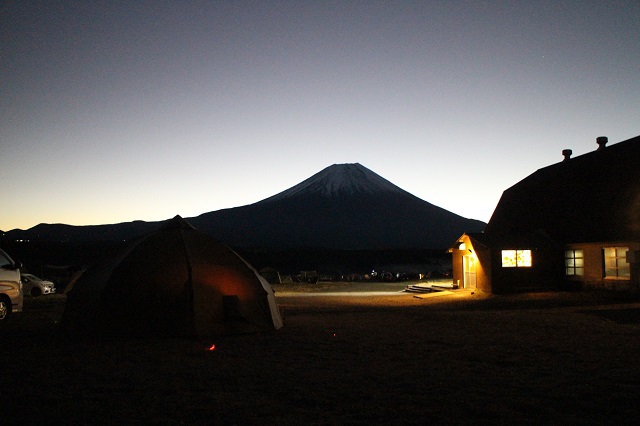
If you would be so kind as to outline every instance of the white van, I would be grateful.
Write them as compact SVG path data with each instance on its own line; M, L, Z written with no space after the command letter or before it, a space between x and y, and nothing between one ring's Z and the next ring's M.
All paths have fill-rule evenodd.
M23 308L23 292L20 273L20 265L16 264L7 253L0 249L0 321L4 321L12 313L21 312Z

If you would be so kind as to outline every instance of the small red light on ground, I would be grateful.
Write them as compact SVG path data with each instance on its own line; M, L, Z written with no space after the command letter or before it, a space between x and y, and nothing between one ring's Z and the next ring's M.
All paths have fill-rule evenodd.
M210 351L212 351L216 349L216 348L215 344L213 344L207 349Z

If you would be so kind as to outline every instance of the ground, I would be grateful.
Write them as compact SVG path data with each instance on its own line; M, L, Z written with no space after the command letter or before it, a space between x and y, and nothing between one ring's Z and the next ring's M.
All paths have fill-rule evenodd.
M25 310L0 329L0 394L3 423L79 423L292 424L567 423L578 424L634 423L640 413L637 403L640 392L640 302L637 298L608 293L538 293L509 296L494 296L462 290L443 296L420 298L399 291L406 284L332 283L313 286L303 284L275 286L279 306L284 314L285 326L279 331L202 340L174 339L69 340L58 329L66 296L57 295L26 299Z

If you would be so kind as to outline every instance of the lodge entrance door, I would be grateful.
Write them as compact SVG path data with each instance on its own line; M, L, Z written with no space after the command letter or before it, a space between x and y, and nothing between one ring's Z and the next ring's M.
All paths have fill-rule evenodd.
M476 288L476 264L477 260L474 255L464 255L463 258L463 288Z

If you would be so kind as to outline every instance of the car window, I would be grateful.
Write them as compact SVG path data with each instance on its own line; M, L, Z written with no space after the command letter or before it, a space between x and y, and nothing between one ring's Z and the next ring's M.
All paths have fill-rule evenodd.
M0 254L0 268L6 268L7 266L11 266L12 264L9 260L9 259L5 257L1 252Z

